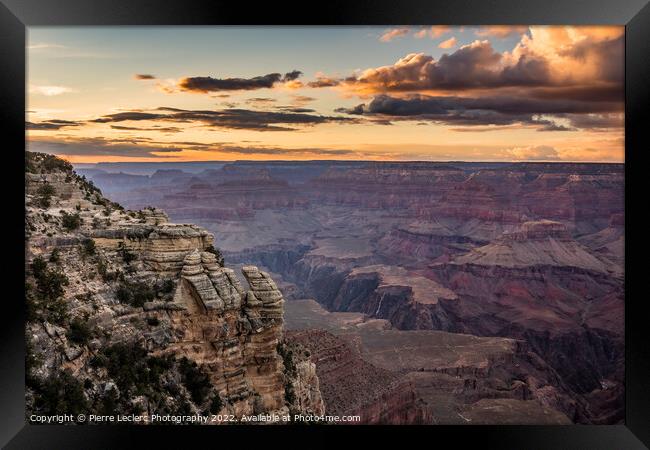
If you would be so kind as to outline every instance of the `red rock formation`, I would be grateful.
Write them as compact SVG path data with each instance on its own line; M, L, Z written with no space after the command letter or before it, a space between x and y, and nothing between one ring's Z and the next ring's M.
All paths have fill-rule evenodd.
M412 387L408 381L402 380L392 373L364 361L348 342L323 330L306 330L304 331L287 331L286 336L287 341L299 343L311 351L311 360L315 363L325 407L326 414L339 415L360 415L362 424L411 424L428 422L426 412L418 400Z

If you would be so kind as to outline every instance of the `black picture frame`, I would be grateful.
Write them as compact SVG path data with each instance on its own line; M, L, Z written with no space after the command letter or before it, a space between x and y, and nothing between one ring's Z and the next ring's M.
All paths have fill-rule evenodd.
M625 106L626 293L626 425L523 426L331 427L256 427L257 436L271 434L276 446L305 439L306 445L340 439L339 433L364 435L382 439L393 433L405 444L453 442L454 448L474 444L483 448L544 449L640 449L650 447L650 345L650 339L644 307L644 265L630 263L642 253L641 210L631 202L644 202L642 191L631 188L634 183L643 184L644 155L650 148L643 132L647 126L650 79L648 59L650 55L650 5L647 0L458 0L450 1L400 0L333 0L311 4L289 2L257 4L219 0L111 0L0 0L0 122L4 129L2 145L7 163L2 177L12 179L4 197L14 200L7 216L16 228L9 228L5 237L6 284L14 289L4 291L2 310L2 350L0 364L0 408L3 412L0 424L0 443L8 448L117 448L135 444L153 447L153 440L168 445L186 445L198 437L217 444L227 438L245 439L242 445L255 437L248 427L211 427L61 426L29 425L25 423L24 400L24 310L23 306L24 246L19 237L24 231L24 197L17 188L23 177L21 148L25 145L25 83L26 67L25 46L26 26L116 25L428 25L545 24L626 25Z

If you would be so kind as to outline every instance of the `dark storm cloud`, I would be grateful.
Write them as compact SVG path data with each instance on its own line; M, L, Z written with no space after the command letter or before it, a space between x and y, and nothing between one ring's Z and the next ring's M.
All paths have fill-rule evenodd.
M539 116L555 116L561 119L568 114L572 115L571 125L582 128L586 121L579 122L578 117L583 114L600 114L620 111L622 104L615 102L589 102L553 99L547 100L514 96L474 97L412 95L406 98L398 98L385 95L377 95L369 104L360 104L352 108L344 109L340 108L336 111L355 115L374 116L389 120L408 120L427 121L460 125L509 125L517 123L536 125L540 126L540 131L566 131L572 128Z
M283 75L279 73L271 73L261 76L250 78L228 78L222 79L210 77L188 77L181 79L178 83L178 88L184 91L205 93L219 91L246 90L253 90L267 88L272 88L278 83L295 80L302 75L302 71L294 70Z
M65 127L74 127L79 126L83 124L83 122L63 120L53 119L55 120L51 120L39 122L26 122L26 130L59 130Z
M257 131L289 131L296 130L290 125L297 125L306 126L332 122L343 123L355 123L359 120L338 116L327 116L307 113L297 107L290 111L263 111L235 108L231 108L219 110L188 110L166 107L161 107L154 112L128 111L107 115L91 121L98 123L107 123L127 121L139 121L143 120L150 121L185 122L198 122L209 127L256 130Z
M181 79L177 86L184 91L200 92L204 93L218 91L241 90L252 90L266 88L272 88L274 84L279 82L282 78L281 73L273 73L265 75L246 79L244 78L232 78L220 79L209 77L189 77Z
M153 75L149 74L135 74L134 77L134 79L139 80L152 80L157 78Z
M283 81L292 81L297 79L304 74L301 71L297 70L293 70L293 71L286 73L283 78Z

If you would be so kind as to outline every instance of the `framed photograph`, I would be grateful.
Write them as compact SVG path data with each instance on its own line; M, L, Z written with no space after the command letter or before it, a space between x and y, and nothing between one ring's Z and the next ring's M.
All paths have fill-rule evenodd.
M1 100L12 209L7 245L9 283L16 286L5 298L2 363L2 444L9 448L120 448L130 445L183 445L197 436L210 441L260 439L340 441L339 434L452 441L456 447L599 449L643 449L650 445L650 368L642 290L644 264L630 264L643 239L633 203L645 201L631 183L642 178L649 91L650 7L645 0L613 1L368 1L265 5L196 1L153 3L147 1L3 0L0 9Z

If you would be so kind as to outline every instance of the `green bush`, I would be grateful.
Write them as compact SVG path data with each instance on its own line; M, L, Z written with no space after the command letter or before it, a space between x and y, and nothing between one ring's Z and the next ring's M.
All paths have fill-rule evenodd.
M55 300L64 295L64 286L69 285L69 280L65 274L56 270L45 270L40 276L36 277L37 283L37 288L40 295L47 300Z
M81 223L81 216L77 213L73 214L69 214L64 211L62 214L62 225L66 230L71 231L76 229L80 227Z
M60 252L58 248L54 248L51 253L49 259L50 262L54 263L58 263L60 260Z
M214 414L218 414L223 406L223 403L219 394L215 394L210 403L209 410L210 413Z
M160 357L148 356L147 351L140 345L133 343L117 343L101 350L99 355L91 363L96 367L105 367L109 375L115 382L123 397L127 398L132 395L150 395L155 392L159 392L163 389L161 385L161 376L173 367L173 360L169 357Z
M71 164L64 160L56 157L52 155L48 155L46 154L44 158L42 163L42 167L48 172L57 171L61 171L68 172L74 170Z
M90 327L87 322L80 319L75 319L70 322L69 329L66 336L72 342L79 345L86 345L90 340L92 336L92 331Z
M32 272L35 278L37 279L43 276L44 272L45 272L47 267L47 263L42 257L38 256L32 260L31 266Z
M55 193L55 189L51 185L46 183L40 186L39 187L36 192L37 196L36 200L38 205L42 208L46 208L50 207L51 203L51 198Z
M45 379L38 383L38 387L35 391L35 406L38 411L47 415L70 414L76 415L84 413L88 410L88 402L85 396L82 383L67 370L55 372Z
M173 280L171 279L165 279L162 283L160 287L160 291L164 294L168 294L172 292L174 288L175 285Z
M82 246L82 250L84 255L91 256L96 254L96 245L94 240L89 238L88 239L84 239Z
M190 362L187 358L183 357L179 362L179 370L183 384L190 393L192 400L195 404L200 404L204 403L212 388L208 375L197 366L196 362Z
M26 300L28 312L28 319L36 320L41 318L41 311L46 313L46 319L51 322L61 324L67 319L67 309L65 301L61 298L64 293L64 287L69 284L68 278L60 271L47 268L47 263L40 257L35 257L31 264L32 273L36 281L36 296L32 296L31 285L29 290L26 290Z
M137 258L137 257L134 253L127 249L125 244L122 240L118 244L118 253L122 258L126 264L129 264Z
M146 283L142 282L134 282L123 280L117 288L115 293L116 297L120 303L127 304L136 307L142 307L145 302L154 300L156 293L152 287Z

